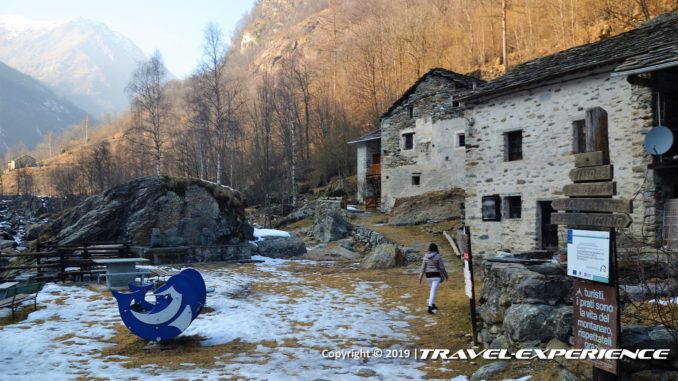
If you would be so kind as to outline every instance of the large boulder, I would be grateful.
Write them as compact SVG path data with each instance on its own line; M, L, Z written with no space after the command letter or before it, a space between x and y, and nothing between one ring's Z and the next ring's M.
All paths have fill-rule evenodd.
M361 267L367 269L383 269L406 265L406 260L400 249L395 244L381 244L374 249L361 263Z
M244 202L240 192L227 187L191 178L155 177L145 177L114 187L102 194L89 197L82 203L58 216L46 229L59 244L105 241L129 241L137 245L149 245L153 229L158 229L154 235L154 243L158 246L197 245L204 244L206 231L210 232L209 236L214 238L212 244L226 244L253 239L252 231L245 219Z
M396 199L389 218L388 223L394 225L409 225L426 223L430 221L435 222L453 219L464 218L464 207L465 193L463 189L455 188L450 190L438 191L430 192L420 195Z
M343 216L339 210L329 208L323 209L317 208L312 230L314 238L319 241L325 243L338 240L346 237L351 229L351 225Z
M542 342L546 342L552 339L555 334L554 326L560 323L554 320L562 316L557 309L551 306L542 304L514 304L507 309L503 319L503 327L505 334L512 342L533 344L537 345Z
M302 239L295 234L290 234L286 237L282 236L269 236L260 238L256 243L258 247L257 251L260 255L273 258L288 258L297 257L306 254L306 247Z

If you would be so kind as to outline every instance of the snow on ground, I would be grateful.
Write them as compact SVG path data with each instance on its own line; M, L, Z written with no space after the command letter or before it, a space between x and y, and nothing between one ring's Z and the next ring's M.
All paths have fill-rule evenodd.
M264 239L266 237L286 237L284 238L290 237L290 233L285 231L270 229L254 228L254 236L256 239L256 241L260 241Z
M243 342L256 343L275 340L277 347L259 345L256 355L243 354L224 360L220 369L199 369L185 363L186 370L160 369L151 365L128 369L101 356L100 350L113 344L106 341L115 335L114 327L121 325L116 304L112 297L101 298L100 294L83 287L49 283L39 294L38 305L44 308L30 313L26 320L0 328L0 379L24 380L43 379L57 380L96 376L124 379L137 378L147 380L181 378L217 379L230 377L258 379L311 379L316 378L365 380L354 373L366 366L378 373L377 379L420 379L424 374L413 360L332 360L321 357L321 350L368 349L376 346L379 340L392 339L407 340L409 311L384 311L374 300L381 284L377 282L358 283L352 293L328 286L314 287L285 269L287 261L260 257L266 262L257 263L254 275L243 274L238 267L201 270L208 287L215 287L215 292L208 295L208 306L214 310L201 314L183 335L199 335L205 338L202 344L208 346L223 344L238 339ZM251 294L247 292L252 284L259 282L286 286L290 293L259 292ZM291 346L285 344L287 339L299 344ZM311 261L294 261L310 265Z

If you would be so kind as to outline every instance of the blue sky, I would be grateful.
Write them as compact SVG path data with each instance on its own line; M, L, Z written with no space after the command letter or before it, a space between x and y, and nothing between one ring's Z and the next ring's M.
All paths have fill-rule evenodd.
M202 53L203 32L209 22L217 22L224 33L225 40L229 41L231 35L241 17L253 7L255 0L85 0L1 0L0 5L0 14L18 15L37 20L50 20L70 18L79 16L103 22L113 30L122 33L131 39L148 55L158 48L163 56L167 67L176 76L184 78L192 73L199 63Z

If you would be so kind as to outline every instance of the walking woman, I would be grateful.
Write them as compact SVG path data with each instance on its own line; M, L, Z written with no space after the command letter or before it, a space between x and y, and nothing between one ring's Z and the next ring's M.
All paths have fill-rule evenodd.
M419 283L421 284L422 279L425 275L430 285L430 295L428 301L428 313L432 315L437 308L435 304L435 300L438 287L443 280L450 280L444 266L442 259L438 251L438 246L434 243L430 243L428 251L424 256L419 277Z

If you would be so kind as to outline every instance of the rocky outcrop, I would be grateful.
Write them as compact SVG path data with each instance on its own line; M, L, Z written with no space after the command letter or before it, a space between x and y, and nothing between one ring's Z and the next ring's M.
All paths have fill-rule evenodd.
M360 267L367 269L386 269L405 265L407 262L400 249L395 244L386 243L378 246L368 255L363 260Z
M301 256L307 253L305 244L301 238L295 234L291 233L288 237L276 236L264 237L257 241L256 242L257 247L256 251L262 256L274 258L291 258Z
M452 219L464 218L464 200L465 194L463 190L455 188L451 190L429 192L421 195L414 196L396 199L395 203L390 212L388 223L392 225L409 225L420 224L428 222L435 222Z
M136 245L149 245L153 231L157 229L153 236L155 246L165 246L237 243L243 240L253 240L252 229L245 220L244 203L241 193L230 188L191 178L147 177L138 179L113 188L100 195L91 196L77 206L63 213L47 226L46 230L59 244L105 241L130 241Z

